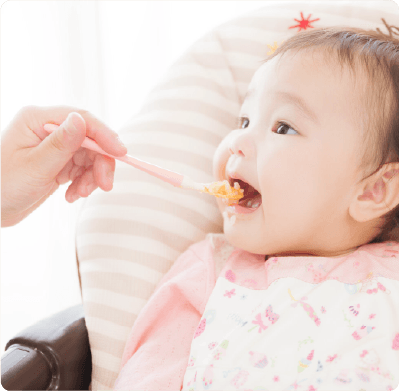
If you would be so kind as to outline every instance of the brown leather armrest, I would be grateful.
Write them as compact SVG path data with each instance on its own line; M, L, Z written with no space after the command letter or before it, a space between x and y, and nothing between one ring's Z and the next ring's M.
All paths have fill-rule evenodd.
M1 378L2 386L7 390L73 390L88 389L91 379L91 355L87 330L85 324L83 305L77 305L60 312L52 316L42 320L19 333L7 343L6 350L1 359Z

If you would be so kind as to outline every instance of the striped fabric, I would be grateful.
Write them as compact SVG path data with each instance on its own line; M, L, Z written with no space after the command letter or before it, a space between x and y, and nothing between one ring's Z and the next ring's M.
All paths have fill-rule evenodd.
M300 20L316 20L306 28L345 25L388 32L387 26L398 25L399 7L392 1L278 1L220 26L195 43L170 69L163 81L149 94L140 112L119 131L130 155L189 176L198 182L212 182L212 158L217 146L234 126L247 86L253 74L267 55L274 42L280 43L300 30ZM82 295L93 361L92 390L111 390L119 371L124 346L135 319L153 292L156 285L178 257L192 244L204 239L207 233L222 233L222 219L213 196L193 191L178 189L151 176L117 161L114 188L110 193L96 192L88 198L82 209L77 228L77 252L82 289Z

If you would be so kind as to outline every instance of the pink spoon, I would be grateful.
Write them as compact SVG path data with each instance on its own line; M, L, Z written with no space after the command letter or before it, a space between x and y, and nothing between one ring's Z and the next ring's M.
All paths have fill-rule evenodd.
M102 154L126 163L151 175L171 184L176 187L204 191L204 186L207 184L197 183L187 176L168 170L133 157L127 154L121 157L117 157L107 153L92 139L86 136L82 144L82 147L98 152ZM58 129L59 125L49 124L44 124L44 130L50 133Z

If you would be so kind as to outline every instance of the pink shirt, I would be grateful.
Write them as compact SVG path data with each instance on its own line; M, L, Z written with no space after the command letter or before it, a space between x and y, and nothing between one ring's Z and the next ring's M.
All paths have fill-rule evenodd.
M184 374L187 367L191 342L209 297L215 284L215 274L212 259L212 250L209 241L206 239L192 245L178 258L169 271L158 284L154 293L140 313L133 327L124 350L121 365L122 369L114 385L114 390L152 390L156 391L181 390Z
M194 337L209 299L216 284L216 276L224 278L230 282L255 290L266 289L276 280L288 277L293 277L312 284L318 284L328 280L335 280L348 284L357 284L359 289L370 295L380 286L372 282L374 276L385 277L399 282L399 245L396 241L365 245L360 247L353 253L346 256L334 258L320 257L272 257L265 262L265 256L249 253L229 245L222 234L208 234L203 241L193 244L177 260L170 270L158 284L154 293L137 318L127 342L122 360L122 369L114 386L114 390L157 390L182 390L183 380L189 364L190 351ZM396 350L394 340L398 339L397 349L399 350L399 324L398 335L393 337L393 345ZM352 285L347 288L352 289L356 285Z

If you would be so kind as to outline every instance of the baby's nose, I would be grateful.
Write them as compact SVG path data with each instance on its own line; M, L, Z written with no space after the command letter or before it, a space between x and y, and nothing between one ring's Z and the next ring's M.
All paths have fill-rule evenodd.
M241 149L236 150L235 148L233 152L232 148L229 148L230 155L231 154L235 154L245 156Z

